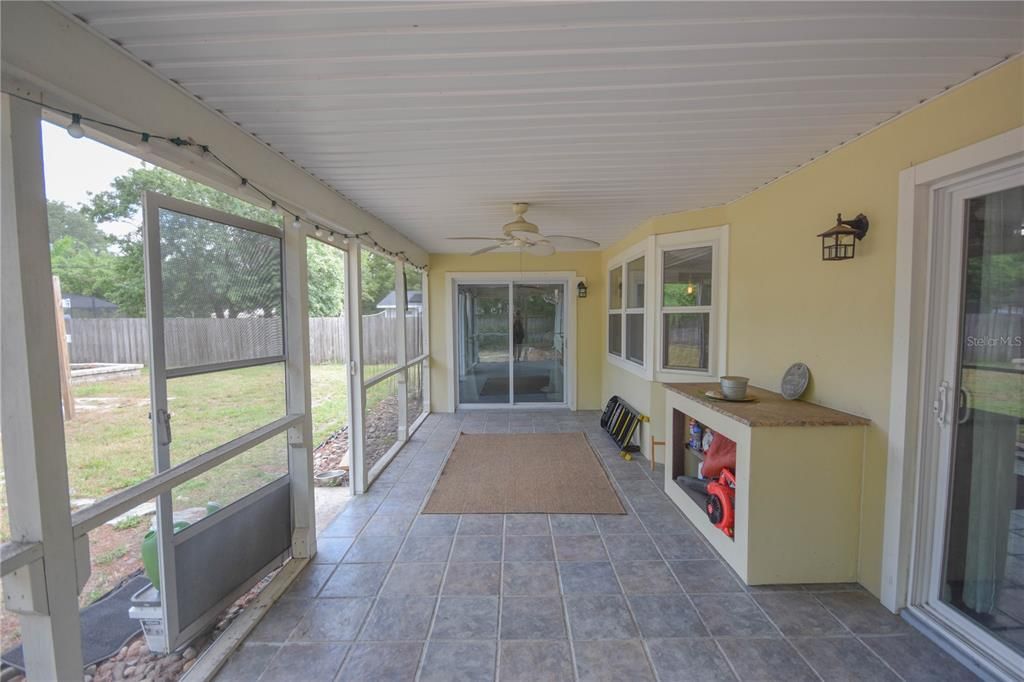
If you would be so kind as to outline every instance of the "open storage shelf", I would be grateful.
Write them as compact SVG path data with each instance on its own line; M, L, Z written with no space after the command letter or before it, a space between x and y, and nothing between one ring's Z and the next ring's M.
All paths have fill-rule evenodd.
M758 401L743 403L714 402L703 394L718 384L666 384L666 443L665 492L731 567L748 584L849 582L855 579L860 531L860 487L866 419L802 401L788 401L776 393L752 387L749 391ZM731 538L709 521L704 508L704 495L676 482L677 475L696 476L696 465L704 456L688 447L689 421L694 420L736 443L736 482L734 534Z

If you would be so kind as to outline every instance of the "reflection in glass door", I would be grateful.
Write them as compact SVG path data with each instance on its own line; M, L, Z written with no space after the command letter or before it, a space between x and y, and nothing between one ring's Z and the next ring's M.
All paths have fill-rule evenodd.
M459 405L505 405L525 403L565 404L566 283L546 283L511 282L498 284L457 284L455 305L456 331L456 365Z
M564 284L527 284L515 283L513 287L514 301L513 324L513 364L514 386L513 401L517 403L565 403L564 386L565 369L564 364Z
M944 375L954 379L939 389L948 392L952 404L948 445L950 475L944 552L938 598L1016 651L1024 654L1024 425L1024 361L1021 354L1024 331L1024 188L1020 186L965 199L960 301L950 301L950 315L959 325L959 347L949 357L953 367Z
M510 399L510 323L509 286L505 284L459 284L457 288L458 364L458 387L461 404L508 404Z

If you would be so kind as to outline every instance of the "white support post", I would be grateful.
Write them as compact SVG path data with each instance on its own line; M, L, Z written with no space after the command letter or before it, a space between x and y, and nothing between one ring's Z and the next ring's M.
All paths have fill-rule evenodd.
M366 490L368 472L364 465L364 448L363 435L364 429L363 408L364 400L362 358L362 332L360 303L361 297L361 255L362 247L356 241L349 246L347 253L345 285L345 310L349 339L349 363L348 382L350 414L350 437L349 441L351 486L354 494L363 494Z
M284 307L284 328L286 363L286 405L289 416L303 415L301 422L288 430L288 451L293 517L292 552L294 557L305 558L312 557L316 552L315 492L313 485L313 454L310 380L308 314L307 248L305 234L285 226L283 235Z
M2 173L3 181L2 234L0 241L2 279L0 348L2 380L2 417L3 453L12 540L19 542L42 542L43 560L9 577L4 587L9 602L12 592L42 597L42 601L23 604L19 609L28 678L39 680L82 680L82 660L75 549L71 524L66 456L61 410L57 336L54 320L46 202L44 191L40 107L3 94Z
M399 366L405 368L397 376L398 414L398 439L399 443L407 442L409 422L407 406L408 402L408 370L406 366L408 362L406 339L407 334L406 321L407 297L405 275L405 261L401 258L395 258L395 288L397 339L397 361Z

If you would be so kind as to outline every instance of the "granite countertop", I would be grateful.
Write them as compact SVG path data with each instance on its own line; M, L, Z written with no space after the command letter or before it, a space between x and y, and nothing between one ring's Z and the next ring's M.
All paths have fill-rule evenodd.
M752 386L748 387L748 395L755 397L757 401L747 402L732 402L713 400L705 395L705 391L721 389L718 383L664 383L667 390L690 399L714 411L730 417L750 427L795 426L859 426L871 424L868 419L800 400L787 400L780 394Z

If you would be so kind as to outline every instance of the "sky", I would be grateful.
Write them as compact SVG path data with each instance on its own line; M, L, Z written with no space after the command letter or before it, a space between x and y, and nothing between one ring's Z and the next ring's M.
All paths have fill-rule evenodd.
M42 130L45 184L47 199L62 201L73 207L88 201L90 192L95 193L108 189L113 178L126 172L131 168L141 167L144 163L139 159L87 138L73 139L63 127L43 122ZM111 234L122 236L132 231L136 227L133 223L114 222L101 224L100 228Z

